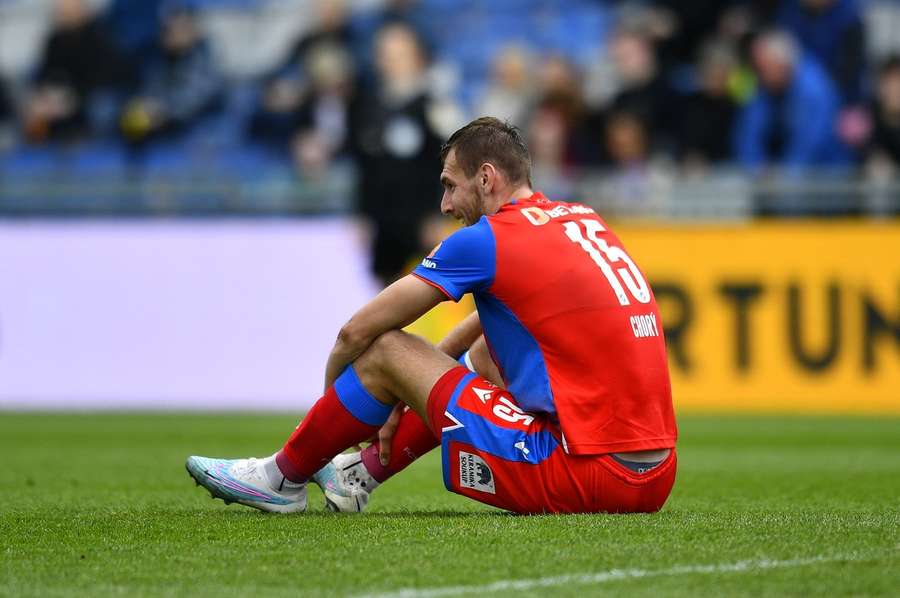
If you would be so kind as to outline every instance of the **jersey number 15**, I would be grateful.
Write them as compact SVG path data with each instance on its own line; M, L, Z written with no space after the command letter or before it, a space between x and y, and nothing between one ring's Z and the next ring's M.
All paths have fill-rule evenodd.
M589 219L583 219L577 222L571 221L563 223L566 234L570 240L579 245L593 260L605 276L617 297L620 304L624 306L630 304L629 298L622 284L627 288L633 298L640 303L648 303L651 298L649 286L634 263L622 248L610 245L597 235L607 229L598 221ZM613 268L613 264L624 263L622 267Z

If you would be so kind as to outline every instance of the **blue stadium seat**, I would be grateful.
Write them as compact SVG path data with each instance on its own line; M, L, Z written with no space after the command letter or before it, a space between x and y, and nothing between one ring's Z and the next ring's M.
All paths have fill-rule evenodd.
M0 175L8 178L17 177L43 177L50 176L59 171L61 164L61 156L59 150L54 146L35 146L21 145L4 154L0 154Z
M428 16L451 16L454 12L458 12L470 10L475 7L485 4L484 0L421 0L421 10Z
M214 9L220 9L224 8L242 10L253 10L262 8L265 3L266 5L266 0L178 0L181 2L189 5L199 10Z
M290 169L290 163L289 156L280 154L268 148L255 144L245 144L224 150L217 155L216 162L216 168L223 176L249 180L258 179L266 172L274 170L279 171Z
M113 177L122 176L127 172L128 162L124 148L119 144L109 142L82 143L75 147L71 148L64 152L60 164L62 168L79 176L106 176Z
M141 150L136 156L136 161L143 174L150 176L161 176L183 178L188 178L193 174L192 155L182 143L156 143Z

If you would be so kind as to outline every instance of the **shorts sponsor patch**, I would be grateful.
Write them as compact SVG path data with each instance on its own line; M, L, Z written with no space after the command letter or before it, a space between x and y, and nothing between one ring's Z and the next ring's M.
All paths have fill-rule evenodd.
M490 468L482 458L477 455L462 451L459 451L459 464L460 486L463 488L473 489L478 491L492 494L496 493L493 473Z

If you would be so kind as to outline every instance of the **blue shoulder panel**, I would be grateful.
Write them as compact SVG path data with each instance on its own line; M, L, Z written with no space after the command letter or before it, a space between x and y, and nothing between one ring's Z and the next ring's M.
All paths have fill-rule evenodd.
M413 274L441 289L450 298L457 302L465 293L485 290L493 283L496 267L495 240L487 219L483 217L476 223L458 230L441 243L433 254L425 259L414 269Z

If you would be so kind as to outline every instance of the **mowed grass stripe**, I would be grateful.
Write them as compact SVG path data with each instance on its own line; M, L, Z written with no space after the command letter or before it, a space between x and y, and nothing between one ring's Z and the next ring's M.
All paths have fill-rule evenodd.
M495 595L582 595L601 593L635 596L758 595L812 595L895 596L900 583L900 419L735 417L680 417L679 477L671 499L660 514L627 516L594 515L516 517L445 492L436 451L375 492L368 512L359 517L326 514L320 492L311 490L311 512L296 516L270 516L210 499L184 472L184 460L189 454L229 457L265 455L275 450L296 425L296 416L235 414L29 414L0 412L0 581L0 596L325 596L388 593L401 589L482 586L501 580L529 580L635 570L654 572L693 565L791 561L806 555L882 555L878 560L833 562L747 571L625 577L612 582L500 590Z
M877 560L885 556L866 556L846 555L844 556L819 556L786 560L759 560L703 565L682 565L660 570L636 569L615 569L603 572L575 574L530 579L510 580L500 580L488 584L472 586L456 586L429 588L407 588L395 591L375 594L361 594L355 598L435 598L471 594L481 595L502 592L522 591L563 586L594 585L630 579L635 579L693 574L751 573L772 569L790 568L838 562L848 563Z

